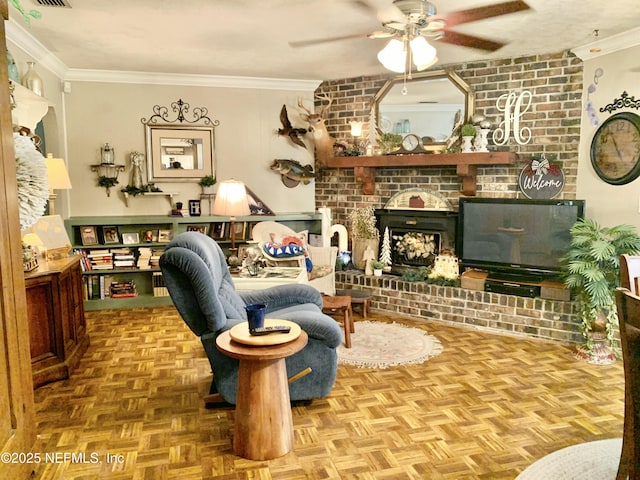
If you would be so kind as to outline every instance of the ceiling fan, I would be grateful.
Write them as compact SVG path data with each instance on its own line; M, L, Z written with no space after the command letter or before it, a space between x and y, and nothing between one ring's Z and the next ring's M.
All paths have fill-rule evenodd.
M459 25L530 9L525 1L517 0L441 14L437 14L436 6L430 1L426 0L393 0L392 10L386 9L382 15L390 15L388 19L382 21L382 30L372 32L364 34L353 34L329 38L305 40L289 42L292 47L296 48L337 41L366 37L375 39L380 38L401 38L406 35L421 36L455 45L489 51L495 51L502 47L504 43L453 31L451 28ZM366 0L353 0L357 5L375 13L375 8Z

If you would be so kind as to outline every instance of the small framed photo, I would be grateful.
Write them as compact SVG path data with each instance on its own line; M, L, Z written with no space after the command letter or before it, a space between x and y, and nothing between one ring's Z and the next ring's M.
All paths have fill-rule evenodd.
M206 225L202 224L204 225L188 225L187 227L187 231L194 231L199 232L206 235L207 233L207 225Z
M102 229L104 244L112 244L119 243L119 238L118 231L117 227L113 226L103 226Z
M95 226L81 226L80 230L82 245L97 245L98 243L97 231Z
M200 216L201 214L201 204L200 200L189 200L189 215L192 216Z
M237 255L240 261L243 261L247 256L247 250L249 246L247 245L240 245L238 248L238 253Z
M171 239L172 234L171 230L160 229L159 231L158 229L158 240L156 240L160 243L169 243Z
M229 237L231 239L233 235L234 240L244 240L246 233L247 223L245 222L237 222L233 224L233 230L232 232L230 227Z
M215 222L217 223L213 223L211 236L212 238L217 240L221 240L225 238L226 223L224 222Z
M141 237L143 241L143 242L148 243L157 242L158 240L158 230L148 229L147 230L143 230L142 233Z
M135 244L139 243L140 239L139 234L137 233L122 233L122 243L127 245L131 244Z

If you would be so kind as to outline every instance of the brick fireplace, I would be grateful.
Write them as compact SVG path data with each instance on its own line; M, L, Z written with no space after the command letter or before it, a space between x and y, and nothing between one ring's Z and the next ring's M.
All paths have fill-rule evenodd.
M501 122L500 113L495 106L499 96L510 91L529 90L532 94L532 105L519 122L532 130L532 141L525 145L519 145L512 139L503 147L489 145L489 149L516 152L522 160L544 153L546 157L558 161L565 175L565 186L560 198L575 198L581 113L583 63L569 52L558 52L551 54L473 62L446 66L460 75L475 92L475 109L486 116L494 126ZM384 275L380 280L355 272L338 272L337 277L339 288L360 288L372 291L374 308L430 319L465 324L559 341L581 342L572 302L515 297L510 295L472 291L453 287L438 287L420 282L406 282L395 276ZM417 187L435 190L456 207L461 194L461 183L454 167L377 167L374 193L365 196L352 168L320 169L315 184L316 205L332 208L334 223L346 223L346 213L353 208L369 205L381 210L389 199L401 191ZM351 140L349 122L353 120L368 122L373 98L389 76L376 76L327 81L321 84L316 93L328 93L335 98L327 122L328 131L338 140L348 144ZM511 198L518 196L518 177L522 164L499 166L477 167L477 196Z

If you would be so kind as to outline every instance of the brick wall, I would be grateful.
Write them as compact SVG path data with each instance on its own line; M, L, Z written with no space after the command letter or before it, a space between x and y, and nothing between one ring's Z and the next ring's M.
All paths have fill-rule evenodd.
M447 66L463 78L475 93L475 111L483 114L496 126L501 122L501 116L495 105L499 96L510 91L529 90L532 94L531 106L521 119L521 126L530 128L533 136L529 144L519 145L511 138L510 143L499 149L519 153L521 160L544 153L548 159L559 162L565 175L565 186L561 198L575 198L580 127L583 66L581 60L566 52L552 54L476 62ZM461 323L554 340L583 342L571 302L532 299L403 281L398 277L385 276L379 279L351 272L338 272L337 277L339 288L362 288L373 292L373 308L438 320ZM335 223L346 223L346 212L355 207L366 205L381 207L396 193L408 188L419 187L435 190L456 205L461 193L461 184L454 167L377 168L374 195L364 195L351 169L326 169L319 172L315 182L316 204L332 208ZM340 142L351 142L349 120L368 121L373 97L389 77L385 75L322 82L317 93L329 93L334 99L327 122L328 131ZM518 196L517 178L523 164L513 166L483 167L478 169L478 196L511 198ZM490 143L489 150L498 149Z
M336 285L338 289L349 289L354 288L371 292L372 296L371 308L415 317L464 325L555 341L583 344L583 340L572 302L535 298L530 298L471 290L460 288L431 285L424 282L407 282L396 276L385 275L381 277L365 276L362 272L352 271L336 272Z
M484 114L496 127L502 119L495 105L499 96L510 91L529 90L532 94L532 104L521 120L521 126L532 130L532 140L526 145L518 145L513 138L500 149L519 153L522 160L545 153L547 159L559 161L565 175L566 182L562 198L575 198L580 127L583 66L581 60L567 52L552 54L475 62L445 67L454 71L467 82L475 93L475 111ZM351 169L326 169L319 172L315 185L316 205L333 208L336 223L344 223L346 212L355 207L368 204L381 208L392 195L407 188L420 187L436 190L455 205L460 195L461 183L453 168L377 168L376 189L373 195L363 195ZM349 121L354 120L368 122L373 98L390 76L362 77L322 82L316 93L329 93L334 99L327 122L328 131L340 142L351 143ZM517 180L522 164L513 166L487 167L478 168L478 195L489 197L516 197L518 190ZM498 149L490 143L489 150Z

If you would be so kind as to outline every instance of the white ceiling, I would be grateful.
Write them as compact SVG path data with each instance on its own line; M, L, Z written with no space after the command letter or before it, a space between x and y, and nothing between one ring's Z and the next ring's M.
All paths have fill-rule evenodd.
M34 0L21 0L25 10L36 9L42 13L42 19L31 21L31 28L26 27L17 9L9 7L13 31L24 29L65 67L71 70L97 70L321 80L388 73L377 61L376 54L387 42L383 39L367 39L365 33L381 29L380 22L373 11L363 8L363 3L374 6L380 18L392 0L68 0L72 8L38 6ZM435 42L440 66L467 61L556 52L594 42L594 30L598 30L601 41L640 26L640 11L636 0L526 0L531 10L458 26L457 31L509 43L504 48L491 53ZM433 0L440 13L498 3L504 0ZM362 39L351 39L293 49L288 42L348 35L362 33Z

